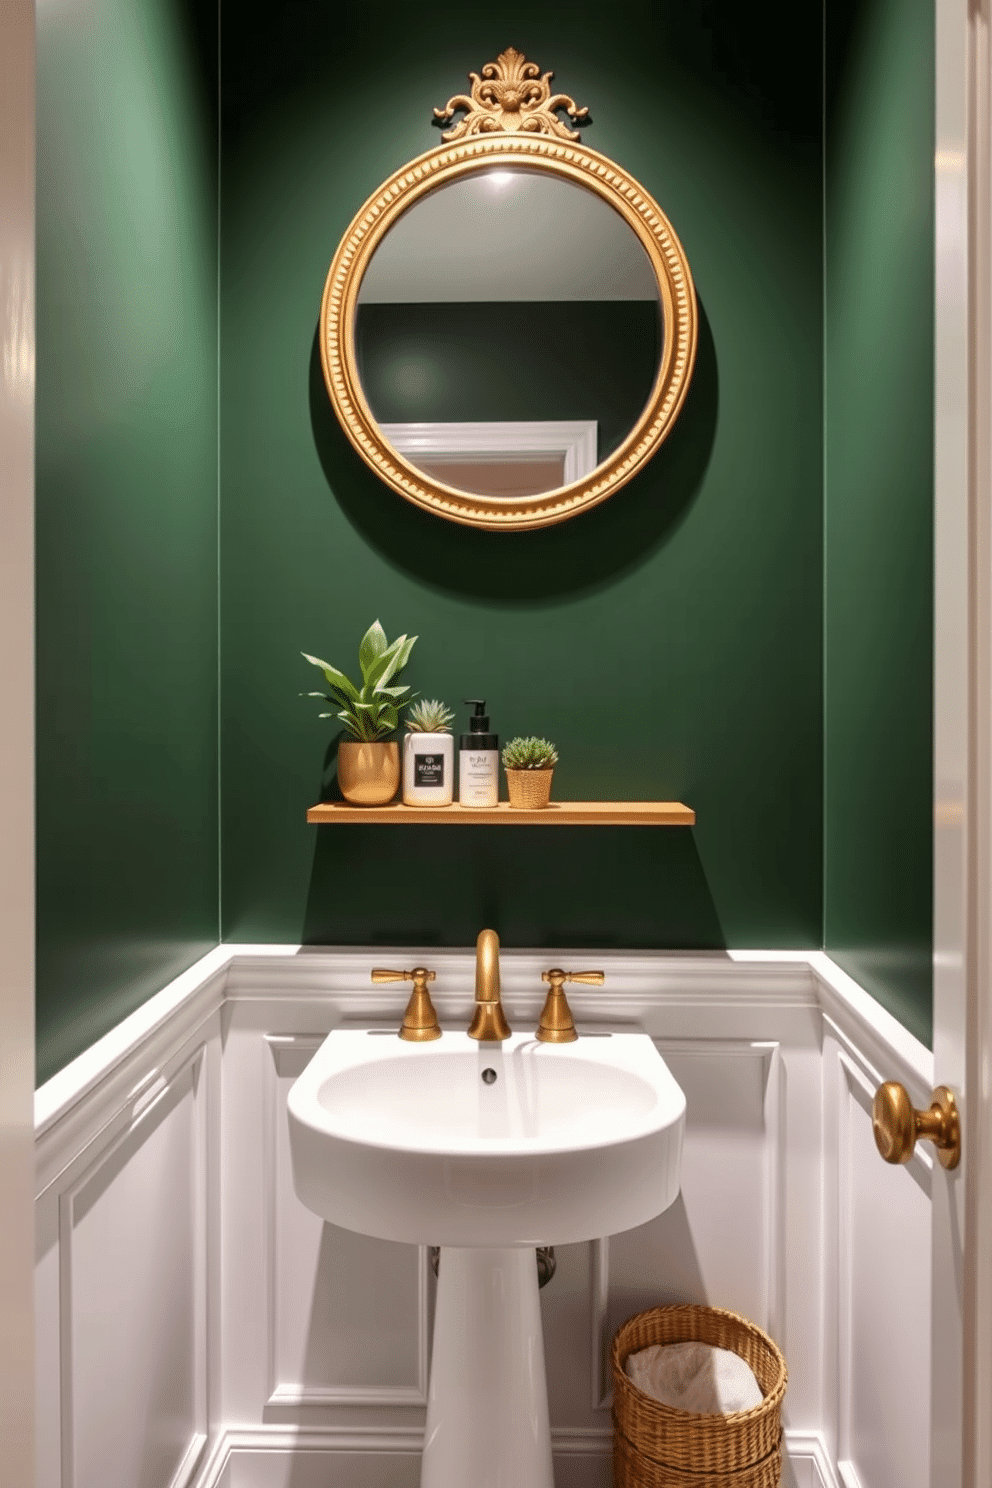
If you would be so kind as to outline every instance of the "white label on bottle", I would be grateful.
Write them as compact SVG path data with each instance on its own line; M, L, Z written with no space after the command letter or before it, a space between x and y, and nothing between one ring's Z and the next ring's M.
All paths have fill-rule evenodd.
M459 760L459 800L461 804L480 807L495 807L498 802L498 772L499 750L483 750L461 749Z

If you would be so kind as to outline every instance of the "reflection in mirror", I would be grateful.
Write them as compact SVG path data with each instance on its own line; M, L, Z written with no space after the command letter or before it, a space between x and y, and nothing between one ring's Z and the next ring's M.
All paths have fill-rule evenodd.
M554 490L590 474L597 465L597 425L595 420L546 420L542 421L492 421L382 423L381 430L390 443L423 473L459 490L509 499Z
M428 194L402 215L375 250L361 284L355 327L356 355L365 398L386 439L418 469L451 487L500 500L543 493L579 479L607 459L634 427L647 403L658 373L663 335L659 291L649 258L627 222L598 195L578 185L534 170L480 170Z

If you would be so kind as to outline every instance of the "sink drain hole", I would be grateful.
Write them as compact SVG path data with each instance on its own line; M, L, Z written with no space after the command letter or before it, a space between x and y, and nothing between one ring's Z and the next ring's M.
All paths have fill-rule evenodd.
M495 1070L491 1068L486 1068L482 1073L481 1077L484 1083L491 1086L497 1079L497 1074Z

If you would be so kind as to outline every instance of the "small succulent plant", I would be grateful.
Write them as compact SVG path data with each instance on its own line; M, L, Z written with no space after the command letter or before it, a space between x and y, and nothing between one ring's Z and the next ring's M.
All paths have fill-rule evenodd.
M557 750L551 741L539 737L530 736L511 739L505 746L502 752L502 763L507 770L541 770L553 768L558 759Z
M359 649L359 662L362 674L362 686L358 687L336 668L317 657L302 653L307 661L322 670L330 689L329 693L312 692L305 695L321 699L343 709L335 714L323 712L319 718L339 717L349 735L360 742L376 742L385 738L398 727L399 709L406 705L402 700L410 687L389 685L407 662L417 637L402 636L390 644L380 623L377 619L363 637Z
M443 702L434 699L420 701L411 705L405 719L405 725L409 731L421 733L450 733L454 715Z

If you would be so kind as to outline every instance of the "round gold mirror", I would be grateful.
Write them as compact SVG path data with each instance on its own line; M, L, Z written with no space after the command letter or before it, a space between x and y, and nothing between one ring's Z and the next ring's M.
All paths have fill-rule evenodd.
M473 77L472 95L453 98L438 118L466 115L443 136L445 143L401 168L367 201L348 229L330 266L321 307L320 342L324 374L335 411L352 444L377 474L402 497L449 520L494 530L525 530L562 521L606 499L633 476L666 437L685 400L694 364L697 328L695 292L684 252L664 213L641 186L607 158L584 147L557 114L584 115L566 95L551 95L548 75L511 50Z

